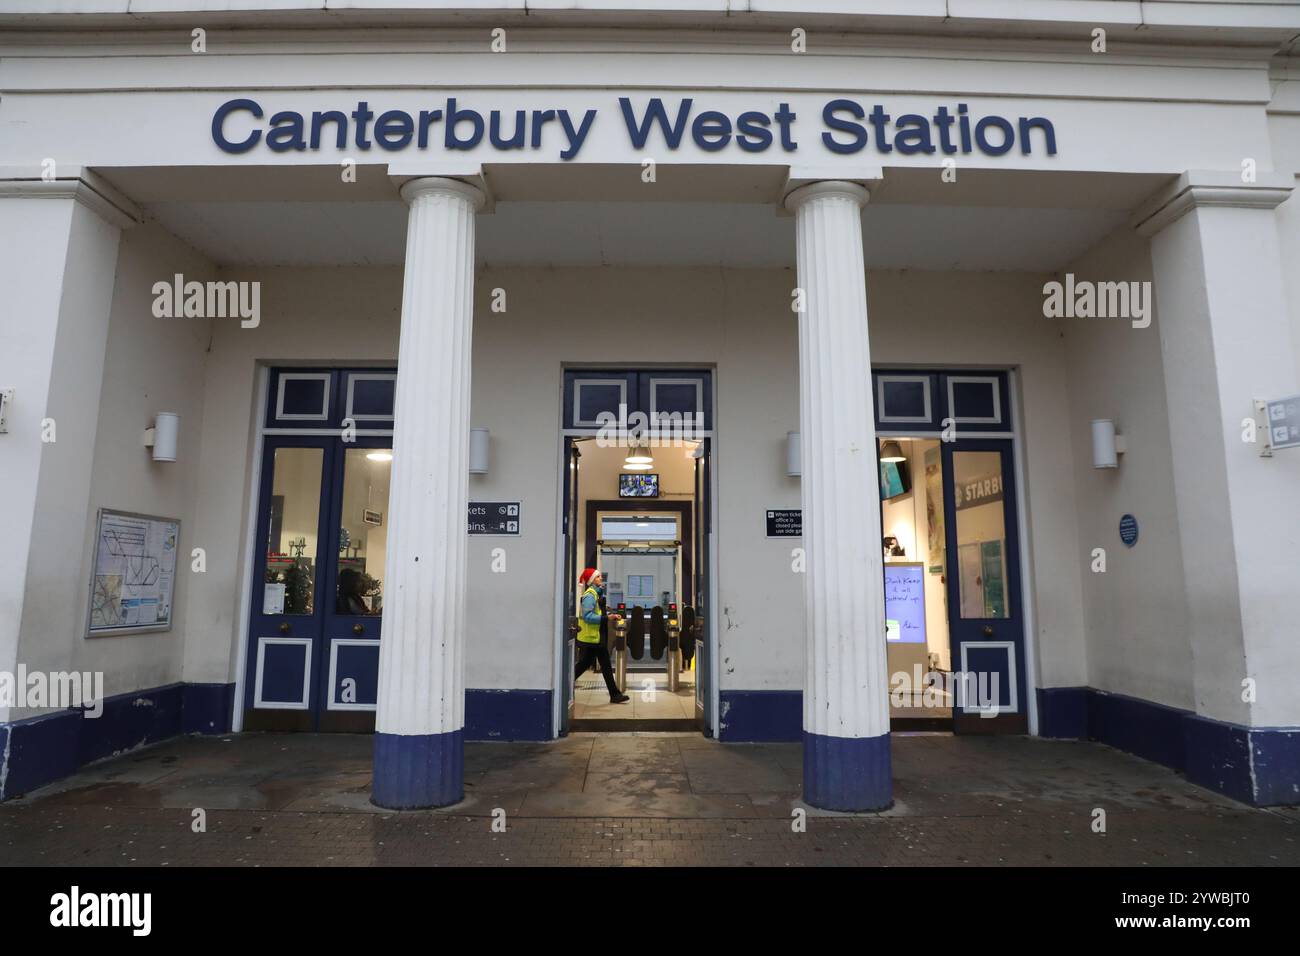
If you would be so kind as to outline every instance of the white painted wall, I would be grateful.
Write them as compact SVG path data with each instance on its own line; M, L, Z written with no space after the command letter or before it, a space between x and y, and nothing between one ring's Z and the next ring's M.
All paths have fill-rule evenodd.
M76 227L87 245L69 250L69 277L63 293L73 314L59 326L58 363L62 370L50 386L49 414L57 420L58 442L46 448L27 573L18 658L30 669L104 671L104 693L111 695L180 681L191 580L189 551L198 544L193 534L194 500L200 457L199 436L203 419L202 386L209 330L206 319L159 319L152 314L153 284L181 272L189 279L206 280L212 266L156 226L129 229L111 243L114 256L102 262L110 247L108 239L90 236L112 228L79 206ZM182 523L175 595L176 619L171 632L85 638L96 513L102 507L180 518ZM177 463L154 463L142 442L143 432L160 410L181 414L181 433ZM105 313L102 329L88 326L97 310Z
M1088 685L1184 709L1193 709L1193 662L1188 637L1188 620L1159 329L1158 315L1147 329L1136 329L1124 319L1046 318L1065 340L1069 383L1068 430L1076 467L1074 510L1079 529L1080 567L1088 652ZM1077 281L1152 281L1147 242L1130 228L1123 227L1065 270L1074 273ZM1129 444L1117 470L1100 470L1092 468L1091 419L1113 418ZM1121 515L1131 512L1139 521L1140 537L1133 549L1124 546L1117 531ZM1093 548L1105 549L1106 573L1091 572Z

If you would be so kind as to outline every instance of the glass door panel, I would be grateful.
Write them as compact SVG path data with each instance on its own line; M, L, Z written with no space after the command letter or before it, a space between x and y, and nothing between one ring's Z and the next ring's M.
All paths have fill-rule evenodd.
M322 591L321 544L325 524L322 504L330 453L321 443L308 439L272 439L267 442L258 527L259 549L255 574L260 586L254 596L245 699L245 728L260 730L297 730L313 728L315 703L314 676L319 666Z
M387 439L359 442L341 451L332 501L329 601L325 614L325 639L320 730L336 732L364 732L373 730L378 688L379 643L382 619L392 451Z

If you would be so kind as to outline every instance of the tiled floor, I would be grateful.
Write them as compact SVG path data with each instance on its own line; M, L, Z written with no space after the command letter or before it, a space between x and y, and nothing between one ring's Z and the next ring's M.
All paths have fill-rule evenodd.
M681 674L677 692L667 691L667 674L661 671L652 672L628 670L625 691L631 699L623 704L611 704L603 679L599 674L589 671L579 678L575 690L574 719L607 719L612 718L637 719L682 718L695 719L694 673L689 671Z
M895 806L882 814L823 814L800 803L801 749L797 744L722 745L695 734L577 734L549 743L474 743L465 745L465 802L443 810L394 813L369 804L372 739L366 736L249 734L222 738L185 737L92 766L68 780L0 806L0 864L152 865L526 864L655 865L1227 865L1300 865L1300 810L1249 808L1192 784L1164 768L1096 744L1031 738L896 734L892 740ZM1095 830L1099 809L1105 812L1105 832ZM199 809L207 826L197 833L194 824Z

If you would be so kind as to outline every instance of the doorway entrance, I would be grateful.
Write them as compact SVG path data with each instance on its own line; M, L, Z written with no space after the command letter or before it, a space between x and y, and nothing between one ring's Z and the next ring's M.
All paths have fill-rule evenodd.
M394 372L390 370L272 369L262 452L243 708L245 730L373 733L377 695L379 647L382 629L390 467L393 458L391 432Z
M562 607L561 731L699 731L711 735L709 654L710 436L705 426L709 372L663 371L568 373L566 424L604 421L606 427L581 425L563 436L564 477ZM602 634L616 686L631 698L625 703L611 703L603 675L593 668L575 676L578 619L583 588L578 585L585 568L600 570L604 587ZM640 395L646 403L629 409L627 399Z
M905 373L876 373L879 452L891 725L895 730L953 730L959 733L1025 733L1028 729L1027 673L1014 458L1005 374ZM928 419L947 429L918 428L912 435L899 430L900 419ZM975 392L956 387L973 383Z

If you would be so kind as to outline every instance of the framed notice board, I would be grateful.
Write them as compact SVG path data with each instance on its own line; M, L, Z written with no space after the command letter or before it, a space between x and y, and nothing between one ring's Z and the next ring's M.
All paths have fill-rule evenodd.
M171 630L180 523L178 519L99 509L94 542L94 561L90 585L87 637Z

